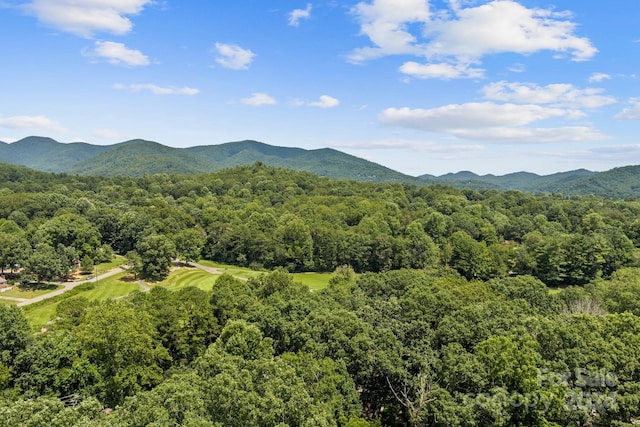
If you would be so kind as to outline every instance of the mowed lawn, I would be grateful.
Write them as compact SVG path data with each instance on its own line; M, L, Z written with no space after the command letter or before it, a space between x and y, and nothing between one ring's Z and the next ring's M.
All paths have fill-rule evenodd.
M206 291L210 291L213 287L219 275L214 275L199 269L192 267L188 268L179 268L171 272L167 279L152 285L152 287L161 286L173 291L177 291L186 287L193 286Z
M252 277L256 277L266 272L262 271L257 271L247 268L240 267L222 264L206 260L202 260L197 262L208 267L215 268L219 270L221 274L226 273L238 278L242 278L247 279Z
M294 281L304 284L313 290L318 290L326 288L328 285L333 273L320 273L310 272L308 273L294 273L292 274ZM256 277L262 274L268 273L268 271L257 271L246 268L216 263L211 261L202 260L198 263L205 266L218 269L222 273L226 273L236 277L248 279L252 277Z
M137 281L131 280L127 274L123 272L96 282L87 282L72 291L73 296L70 298L81 296L93 301L110 299L125 296L137 290L141 289ZM27 306L23 307L26 317L34 328L39 329L49 321L55 317L56 308L58 303L66 297L59 296L48 300L46 300L33 306Z
M141 290L140 286L137 281L132 279L126 272L122 272L110 277L95 282L93 289L88 289L77 294L91 300L103 300L116 298L125 296L137 290Z
M35 286L29 285L24 285L14 286L11 290L1 293L0 296L29 299L54 291L62 287L63 286L52 284L44 284L42 285Z
M333 273L315 273L296 273L292 274L294 281L301 283L307 286L312 290L320 290L326 288L329 284L331 277L333 277Z

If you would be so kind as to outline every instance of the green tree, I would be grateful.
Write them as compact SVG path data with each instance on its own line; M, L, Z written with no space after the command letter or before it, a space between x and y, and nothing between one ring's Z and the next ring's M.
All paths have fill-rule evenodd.
M24 265L30 254L31 248L27 239L23 235L23 233L10 233L0 232L0 273L3 274L7 266L11 272L18 265Z
M124 398L144 389L150 389L162 380L162 367L170 358L166 349L158 342L155 330L148 314L139 312L122 302L108 301L87 309L83 321L77 329L83 356L96 367L101 379L101 400L107 405L112 407L123 402Z
M136 250L141 260L142 265L141 272L142 277L159 280L167 276L176 254L176 250L173 242L163 235L153 234L141 239L136 246Z
M94 262L92 258L87 255L86 255L82 258L81 263L81 269L83 273L89 273L93 272L94 266Z
M25 268L26 273L33 275L37 282L41 283L46 281L50 281L63 276L68 272L68 266L64 264L63 260L57 252L49 244L39 244L30 256L26 261Z
M174 237L174 241L177 257L186 263L197 261L200 259L205 240L204 233L197 229L188 229L180 232Z

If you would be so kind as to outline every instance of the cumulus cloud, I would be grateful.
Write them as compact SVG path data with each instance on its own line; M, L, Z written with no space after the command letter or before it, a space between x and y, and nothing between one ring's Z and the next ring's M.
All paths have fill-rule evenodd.
M305 9L296 9L290 12L288 21L288 25L298 27L301 19L309 19L311 15L312 4L308 3Z
M556 106L568 106L576 108L596 108L616 103L615 98L608 96L602 95L603 89L593 88L580 89L570 84L550 84L542 87L532 83L521 83L501 81L486 85L482 90L486 98L490 100L528 104L548 104Z
M251 97L243 98L240 100L243 104L253 106L258 106L273 105L277 104L276 99L272 97L265 93L253 93Z
M569 55L573 61L589 60L598 51L587 38L574 35L576 24L571 21L569 13L557 12L551 9L528 8L513 0L496 0L474 7L463 7L460 2L450 0L448 9L430 10L428 0L372 0L372 3L360 2L352 10L360 24L361 34L369 38L373 45L353 50L347 59L356 63L388 55L408 54L424 58L425 62L420 69L417 63L410 62L401 71L414 71L408 74L423 78L476 78L482 69L469 67L479 64L484 56L493 54L512 53L527 55L546 50ZM469 73L454 71L466 69L474 71Z
M228 44L216 42L215 45L215 49L218 54L216 61L217 62L226 68L237 70L247 69L255 56L257 56L250 50L241 48L240 46L233 44Z
M465 139L517 142L553 142L595 140L605 137L589 127L577 126L550 128L530 128L526 126L538 121L554 118L572 119L579 116L575 111L559 108L553 108L536 105L500 104L489 102L477 103L453 104L430 109L388 108L379 114L378 119L381 124L388 126L417 129L431 132L446 133Z
M629 102L630 106L626 108L621 112L613 117L617 120L640 120L640 99L633 98Z
M420 64L416 62L410 61L403 64L399 69L403 73L414 77L423 79L434 78L446 79L463 78L479 78L483 77L485 69L473 68L463 64L431 63L433 64Z
M155 95L183 95L192 96L197 94L200 92L198 88L184 87L163 87L153 84L129 84L131 85L114 84L113 87L114 89L123 90L128 90L134 93L144 91L148 91Z
M308 103L309 107L310 106L328 109L326 108L332 108L336 107L340 104L339 100L333 97L326 95L321 95L318 101L316 101Z
M360 32L371 40L374 46L356 49L348 58L353 62L361 62L378 57L395 54L418 54L424 49L417 44L417 39L407 27L411 24L426 24L430 18L430 12L426 0L375 0L371 3L360 2L352 10L360 24Z
M134 67L141 66L146 66L150 64L148 57L141 52L142 51L127 48L123 43L120 43L108 41L96 41L94 51L94 55L101 58L105 58L110 63L116 65L122 65Z
M589 82L600 82L604 80L611 79L611 77L609 74L603 73L593 73L588 79Z
M107 32L120 35L128 33L134 27L128 16L135 15L141 12L146 5L152 4L154 0L117 0L113 1L103 0L34 0L26 6L27 10L34 14L42 23L57 29L84 37L90 37L97 32Z
M11 116L13 117L1 118L0 116L0 127L4 128L26 130L50 131L60 133L67 132L59 123L44 116Z

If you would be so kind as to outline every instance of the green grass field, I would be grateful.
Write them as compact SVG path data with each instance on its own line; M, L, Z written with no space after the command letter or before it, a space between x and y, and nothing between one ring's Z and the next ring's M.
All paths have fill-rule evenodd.
M312 290L320 290L325 288L329 285L329 281L333 275L333 273L295 273L292 274L294 281L301 283L307 286Z
M25 285L14 286L11 290L3 292L1 295L3 296L19 298L29 299L51 292L61 288L61 286L53 284L43 284L45 285L31 286L23 286Z
M53 299L44 301L36 305L23 307L23 310L29 322L34 329L39 331L47 322L55 317L56 308L59 301L58 297Z
M302 283L306 285L311 289L318 290L326 288L333 273L312 273L296 273L292 274L294 281ZM263 271L257 271L246 268L222 264L206 260L202 260L198 263L205 266L215 268L221 271L221 273L227 273L237 277L247 279L252 277L256 277L267 272Z
M1 299L0 297L0 304L5 305L14 305L18 302L9 300Z
M225 273L230 274L235 277L247 279L249 278L258 276L266 272L263 271L257 271L247 268L240 267L229 265L227 265L205 260L198 261L198 263L203 265L209 267L215 268L219 270L221 274Z
M36 304L23 307L26 317L34 328L38 330L55 316L56 305L63 299L72 296L81 296L93 301L110 299L125 296L141 288L136 281L128 279L127 274L123 272L96 282L88 282L60 296Z
M189 286L194 286L207 291L211 290L215 282L219 276L211 274L202 270L191 267L192 268L180 268L171 272L167 279L151 286L161 286L173 291L176 291Z
M90 300L103 300L116 298L124 296L141 289L137 281L130 279L126 272L122 272L110 277L95 282L95 287L92 289L84 291L78 294Z
M139 283L126 273L126 271L96 282L87 282L68 293L33 305L24 307L25 314L34 328L38 330L54 317L57 304L66 297L75 296L81 296L93 301L117 298L126 296L140 289ZM194 286L207 291L212 289L219 275L209 273L193 267L182 267L172 271L166 280L153 284L147 284L151 287L161 286L173 291L177 291L189 286ZM292 275L294 281L302 283L313 290L320 290L328 286L332 273L297 273ZM266 273L261 271L256 271L246 268L220 264L208 261L199 261L202 265L218 269L220 274L227 273L236 277L248 279ZM27 297L23 293L16 295L12 294L6 296L14 296L20 298L32 298L38 294ZM0 299L0 304L15 304L15 302ZM122 264L112 263L109 268L114 268ZM36 291L42 293L50 292L54 289Z

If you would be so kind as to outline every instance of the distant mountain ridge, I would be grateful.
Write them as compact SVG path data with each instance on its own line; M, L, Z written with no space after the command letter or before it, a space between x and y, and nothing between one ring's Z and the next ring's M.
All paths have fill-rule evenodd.
M31 136L13 143L0 145L0 161L24 166L41 171L103 176L140 176L159 173L178 174L190 174L205 173L259 161L267 165L305 171L332 178L379 182L395 182L421 184L421 180L369 161L332 149L307 150L300 148L278 147L251 140L185 148L172 148L156 142L138 139L107 146L101 146L84 143L61 143L46 137Z
M378 182L395 182L418 185L440 184L464 189L479 190L516 190L528 192L560 193L568 196L593 194L613 198L640 198L640 166L628 166L616 168L605 172L594 172L583 169L546 175L539 175L528 172L519 172L498 176L490 174L480 175L466 171L437 176L425 174L419 177L412 177L375 163L329 148L310 150L299 148L281 147L250 140L184 148L172 148L156 142L138 139L107 146L94 145L82 142L72 143L60 143L50 138L33 136L12 143L0 142L0 162L26 166L39 171L101 176L140 176L159 173L176 174L195 174L213 172L221 169L260 162L270 166L300 170L336 179Z

